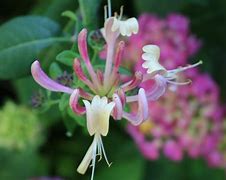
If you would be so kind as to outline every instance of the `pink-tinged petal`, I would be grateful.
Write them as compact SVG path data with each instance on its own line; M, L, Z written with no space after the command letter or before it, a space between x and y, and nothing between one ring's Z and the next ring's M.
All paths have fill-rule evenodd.
M116 120L120 120L122 117L123 110L123 106L119 96L117 94L113 94L113 101L115 102L115 106L112 113L114 119Z
M126 96L125 92L121 89L118 89L117 91L118 97L119 95L123 108L125 106L126 100Z
M85 113L86 111L85 107L80 106L78 102L80 94L78 89L75 89L72 94L71 94L69 103L72 110L77 114L81 115Z
M75 60L74 58L74 62L73 67L75 73L80 80L84 82L87 86L94 91L94 87L92 83L87 77L83 71L82 67L81 66L80 60L76 58Z
M92 65L91 64L90 59L88 54L87 43L87 31L88 30L84 29L79 33L78 38L78 45L79 51L81 56L84 61L87 68L88 72L89 73L92 80L95 85L98 86L99 84L97 76L94 70Z
M114 58L115 46L116 40L119 35L119 32L113 32L111 29L113 21L114 18L108 18L105 22L104 31L105 29L105 39L107 43L107 53L105 69L104 76L104 84L106 87L110 86L109 83L109 78L111 74L112 70L113 58Z
M167 85L167 81L166 80L163 76L159 75L157 75L153 78L155 79L155 84L153 88L147 92L147 96L148 100L155 101L165 93Z
M104 75L103 77L103 72L102 71L98 69L96 72L97 72L97 77L100 83L103 85Z
M78 45L79 51L81 56L85 62L86 63L90 63L89 54L88 56L87 41L86 42L87 34L87 29L84 29L79 33L78 38Z
M108 18L105 22L104 26L104 30L103 35L108 45L110 43L115 43L115 41L119 35L121 33L118 31L113 32L112 29L113 24L114 20L114 17L110 17L112 18Z
M120 41L118 45L117 51L116 52L114 65L113 70L113 74L117 73L120 65L121 63L122 58L125 46L125 45L124 41Z
M32 63L31 70L32 75L35 81L44 88L49 90L52 91L58 92L62 92L70 94L73 92L73 89L70 88L62 85L51 79L47 76L41 68L40 64L38 60L37 60Z
M126 92L129 91L137 87L142 82L143 78L143 76L141 72L137 71L136 73L135 71L135 74L132 80L127 83L126 83L121 87L125 93Z
M123 117L127 119L129 121L134 125L136 126L140 124L147 119L149 114L148 111L148 103L144 89L140 88L138 95L138 110L136 114L129 113L125 112L123 112Z
M79 94L82 98L90 100L94 99L92 98L95 96L87 92L80 88L78 88L79 90Z
M146 120L147 119L149 114L148 107L148 103L145 91L143 88L140 88L138 95L138 103L140 115L143 120Z

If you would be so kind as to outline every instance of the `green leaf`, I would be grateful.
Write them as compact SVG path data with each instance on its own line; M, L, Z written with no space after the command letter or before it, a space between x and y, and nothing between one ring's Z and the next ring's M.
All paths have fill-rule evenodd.
M101 1L102 0L79 0L79 5L83 20L83 24L87 29L92 30L96 29L98 25L97 22L98 22L97 13L98 12Z
M25 105L30 105L31 98L33 93L39 89L40 87L34 80L32 76L28 76L28 77L21 78L14 81L13 80L13 85L14 89L16 89L17 98L19 99L20 103L27 104ZM29 85L29 86L26 85L30 84Z
M66 38L56 37L59 32L59 27L57 23L45 17L35 16L25 16L23 17L19 17L11 20L2 25L0 28L0 79L5 79L16 78L28 74L30 71L30 66L33 61L38 58L39 53L45 48L57 42L70 41Z
M57 55L56 60L62 63L63 64L71 67L73 64L74 59L79 57L80 56L76 53L70 50L66 50Z
M61 97L60 101L59 106L60 111L64 111L65 110L68 105L69 107L69 95L67 94L63 94Z
M73 117L73 121L74 119L76 123L81 126L85 127L86 123L85 116L84 115L80 116L75 114L71 109L72 108L68 108L68 114L72 119Z
M66 23L64 18L62 18L61 13L67 9L73 11L78 8L78 2L74 0L47 0L43 1L43 0L40 1L41 0L37 1L35 6L34 7L32 11L33 14L40 14L44 16L46 16L62 24Z
M55 63L55 62L51 64L49 69L49 73L51 78L55 79L61 75L63 73L60 67L57 63Z
M69 10L65 11L62 13L62 16L68 17L70 19L74 21L77 21L77 18L75 13Z

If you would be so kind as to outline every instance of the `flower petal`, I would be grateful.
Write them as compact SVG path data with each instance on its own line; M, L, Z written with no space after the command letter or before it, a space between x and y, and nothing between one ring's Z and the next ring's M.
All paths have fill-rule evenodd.
M153 101L155 101L165 93L167 85L167 81L166 80L163 76L159 75L155 75L155 84L153 89L148 92L147 93L147 99Z
M129 121L135 126L139 125L140 124L145 120L147 119L149 114L148 111L148 102L146 97L145 90L142 88L139 89L138 98L138 112L137 110L136 114L128 113L124 111L123 113L123 117L125 118Z
M81 174L85 174L85 173L87 170L90 164L93 157L93 151L96 146L96 142L93 141L85 155L82 161L79 166L78 165L77 172L79 172Z
M71 94L69 103L72 110L77 114L81 115L85 113L86 111L86 109L78 104L79 96L79 89L75 89L72 94Z
M117 94L113 94L113 101L115 102L115 106L113 110L113 113L112 113L115 120L120 120L122 117L123 110L123 106L119 96Z
M88 131L91 136L94 134L100 134L104 136L106 136L108 132L109 128L109 120L111 112L112 111L115 104L114 102L108 103L107 101L107 97L104 97L100 98L100 96L96 95L93 99L91 103L89 101L83 100L84 103L86 108L87 121L87 125Z
M50 90L50 91L63 92L70 94L73 92L73 89L70 88L62 85L51 79L46 75L42 69L41 70L40 64L38 60L37 60L32 63L31 70L32 75L35 81L44 88Z

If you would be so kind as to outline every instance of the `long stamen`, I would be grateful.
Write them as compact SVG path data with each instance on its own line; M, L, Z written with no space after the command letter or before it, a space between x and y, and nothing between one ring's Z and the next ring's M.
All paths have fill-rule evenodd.
M112 15L111 10L111 0L108 0L108 17L111 17L111 13Z
M96 150L97 146L97 141L96 136L95 134L94 141L93 149L92 156L92 166L91 164L92 168L91 180L93 180L94 176L95 169L96 159L96 152L97 148Z
M188 65L184 67L180 67L176 69L166 71L169 73L178 73L184 71L188 69L190 69L202 64L204 62L200 61L196 63L191 65Z
M187 82L182 82L172 81L168 80L167 82L174 85L187 85L191 83L193 82L190 80L185 81Z
M134 102L138 100L138 95L134 95L132 96L126 96L126 101L127 103Z
M121 6L120 9L120 14L118 19L121 20L123 15L123 10L124 6Z
M105 4L104 9L104 20L106 21L108 17L107 10L107 6Z
M96 154L100 156L99 157L98 162L102 160L102 153L101 146L98 144L100 143L97 144L98 148L97 146L98 150L98 154Z
M143 76L141 72L137 71L136 73L135 71L135 75L133 79L131 80L129 84L126 84L126 86L123 86L122 84L122 88L124 92L131 90L135 88L142 82Z
M98 137L99 142L98 140L99 144L100 142L101 147L105 160L109 167L110 167L112 163L109 163L108 159L106 155L105 151L102 140L100 134Z

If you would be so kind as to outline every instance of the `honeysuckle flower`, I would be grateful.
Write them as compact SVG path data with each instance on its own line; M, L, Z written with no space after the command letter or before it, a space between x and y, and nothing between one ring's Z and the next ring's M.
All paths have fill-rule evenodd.
M122 20L123 10L123 5L120 10L120 15L118 16L116 12L113 18L112 16L111 9L111 2L112 1L108 0L108 6L105 6L105 30L108 23L111 22L112 26L111 25L110 29L113 33L118 35L120 34L123 36L130 36L133 34L137 34L139 29L139 27L137 19L134 17L124 20ZM106 35L106 31L102 31L104 35L104 38Z
M70 95L69 105L75 114L80 115L86 114L87 120L87 128L90 135L94 137L93 141L77 170L79 173L84 174L91 163L92 171L91 179L93 180L96 157L98 155L103 155L108 165L110 165L107 159L101 137L107 135L109 127L109 120L110 116L116 120L126 119L133 125L137 126L149 118L149 108L148 106L149 100L157 100L165 91L166 84L174 80L177 73L188 68L179 68L176 70L167 70L162 66L158 62L160 51L155 50L159 48L156 46L154 50L146 47L143 48L147 50L146 59L154 62L148 63L147 66L155 74L154 79L156 82L156 86L152 91L147 91L139 85L144 82L153 77L152 75L145 75L141 72L137 71L131 75L124 75L119 72L125 46L125 41L116 41L120 34L129 36L133 33L137 33L138 29L138 24L135 18L129 19L125 21L121 21L122 11L118 19L116 17L111 17L111 11L110 0L108 0L108 10L105 10L106 18L103 30L103 34L106 42L106 60L104 70L100 69L95 69L90 60L87 44L87 30L83 29L78 35L78 49L81 58L75 58L74 60L73 69L75 74L80 82L90 90L86 91L85 88L77 87L76 84L69 87L49 78L41 68L39 61L32 62L31 70L32 76L36 82L47 90L66 93ZM125 106L130 103L136 104L137 109L127 112ZM82 98L84 105L80 103ZM153 146L159 146L158 142ZM162 70L158 71L161 66ZM85 72L83 68L87 68Z
M203 63L200 61L197 63L192 65L188 65L184 67L179 67L175 69L169 70L165 69L159 62L160 54L160 49L158 46L154 45L145 45L143 48L144 54L143 52L142 58L145 62L142 65L142 67L147 69L147 73L144 77L144 81L152 78L156 81L156 85L154 89L146 96L150 96L149 100L155 100L165 93L165 89L166 91L167 84L173 85L174 88L177 85L186 85L192 82L190 80L183 82L179 82L178 79L178 73L182 72L189 69L193 68Z
M132 76L127 78L127 81L122 80L119 70L125 46L125 43L121 40L117 45L116 40L121 32L121 21L119 27L114 17L109 17L105 22L104 31L107 48L107 52L106 63L104 71L98 69L96 71L90 61L87 44L87 30L83 29L79 34L77 39L78 41L78 48L81 58L74 58L73 70L79 80L90 89L88 93L83 89L73 85L69 87L65 86L69 83L64 84L59 81L59 78L56 80L51 79L44 73L38 60L34 61L31 67L31 72L34 79L37 83L46 89L52 91L70 94L69 104L74 113L81 115L87 114L87 129L91 136L94 135L94 139L81 163L77 169L79 173L84 174L89 166L90 162L93 169L91 179L93 179L96 156L103 154L109 166L109 164L103 146L101 136L106 136L108 132L110 114L116 120L120 120L124 118L134 125L138 125L147 119L148 115L148 101L146 97L146 93L144 89L139 87L140 82L142 82L143 77L141 72L137 72ZM137 102L138 107L137 112L129 112L125 111L125 106L128 102L126 93L128 93L138 87ZM137 29L135 19L130 19L126 21L127 25L126 34L129 35L129 32L136 33ZM85 73L81 64L82 59L88 73ZM82 99L85 106L81 105L78 101ZM93 101L90 104L89 101Z
M113 24L111 29L113 32L118 31L119 31L122 36L131 36L133 34L137 34L139 29L138 23L137 19L133 17L134 18L130 18L124 21L116 18L115 16L114 19Z
M102 141L101 136L105 136L108 134L109 128L109 123L110 115L112 110L115 105L114 101L109 103L106 101L108 101L107 97L103 97L101 98L97 95L93 98L91 104L88 100L83 100L84 104L85 104L87 120L87 128L90 135L90 137L94 135L94 139L91 145L81 163L77 169L78 173L84 174L91 162L92 170L91 180L92 178L93 180L95 166L96 156L99 155L101 160L102 156L102 152L108 165L110 166L110 165L107 159Z

